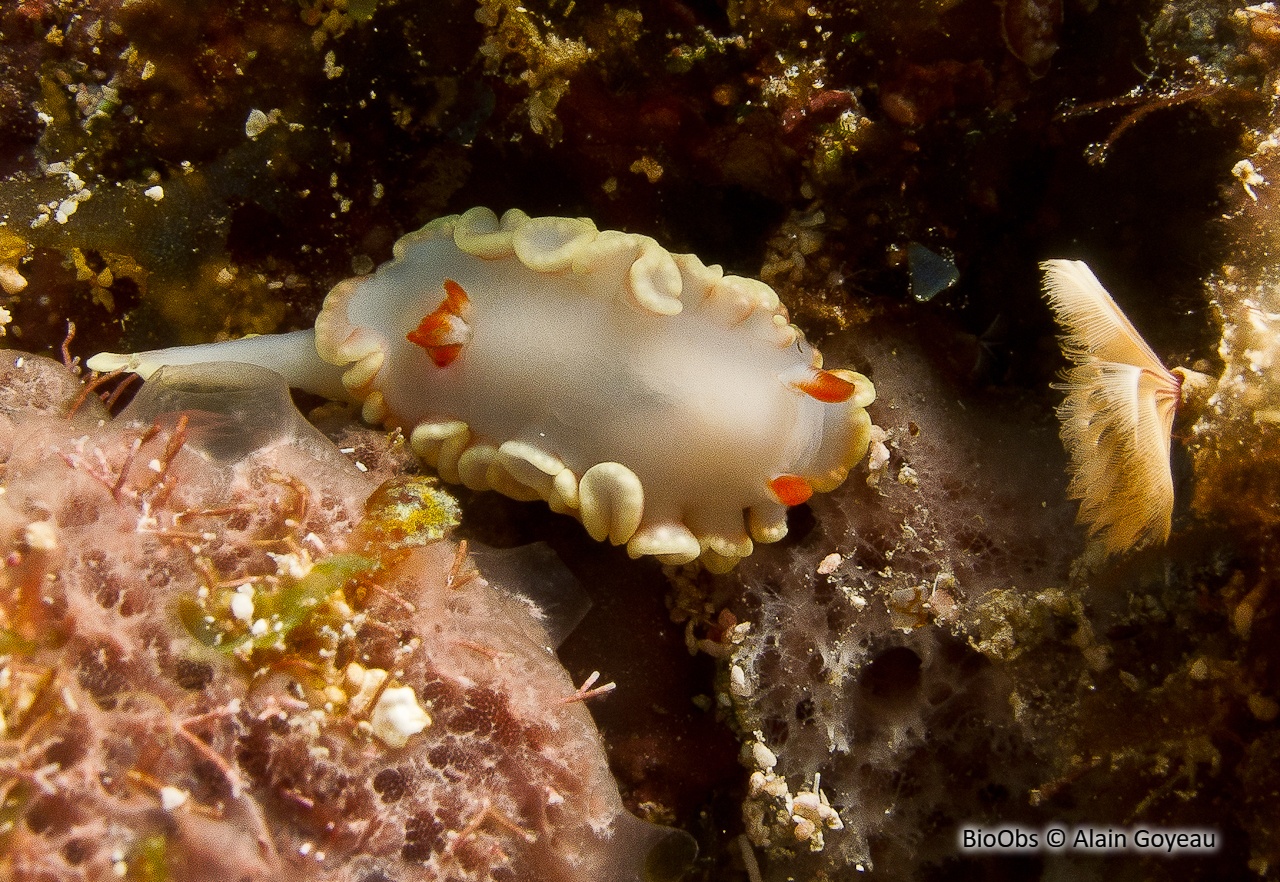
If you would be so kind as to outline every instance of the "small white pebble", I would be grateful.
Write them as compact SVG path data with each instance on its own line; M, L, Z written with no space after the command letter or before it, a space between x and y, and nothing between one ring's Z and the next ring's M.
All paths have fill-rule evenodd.
M179 788L171 786L162 786L159 793L162 809L167 812L171 812L184 804L188 800L188 796L187 792Z
M230 607L233 616L240 621L249 621L253 617L255 606L252 596L242 593L237 593L231 598Z
M164 192L163 187L159 185L155 185L144 190L144 196L156 202L160 202L164 197Z
M407 687L390 687L383 691L374 708L369 720L373 734L389 746L396 748L404 747L409 737L422 731L432 723L429 715L419 706L413 688Z
M78 210L78 202L72 199L65 199L60 202L55 213L55 220L60 224L66 224L71 216Z
M268 631L268 624L266 620L260 618L254 622L250 629L251 633L255 638L263 635Z

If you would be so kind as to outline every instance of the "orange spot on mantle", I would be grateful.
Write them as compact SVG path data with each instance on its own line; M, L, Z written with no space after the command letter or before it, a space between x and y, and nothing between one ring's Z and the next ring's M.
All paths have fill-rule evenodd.
M819 401L826 403L835 403L847 401L852 397L856 390L855 384L831 372L823 370L816 370L810 378L793 384L799 389Z
M405 335L408 341L424 349L437 367L446 367L457 359L471 336L471 329L464 317L469 310L470 302L465 290L455 281L447 278L443 284L446 297L434 311L423 318L416 329Z
M801 504L808 500L813 494L813 489L807 480L800 476L785 474L770 480L768 485L778 501L787 506L793 506Z

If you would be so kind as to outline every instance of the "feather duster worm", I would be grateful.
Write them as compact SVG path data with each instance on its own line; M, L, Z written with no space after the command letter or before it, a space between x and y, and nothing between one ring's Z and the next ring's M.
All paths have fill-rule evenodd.
M218 361L245 362L277 370L295 387L361 403L366 420L405 428L415 452L445 479L527 500L544 499L554 511L576 515L594 538L626 546L630 556L654 555L667 564L701 559L713 571L728 570L758 542L774 542L786 534L786 508L839 485L868 449L873 386L866 377L848 370L823 370L821 355L806 342L769 286L725 273L691 255L670 254L649 237L599 229L585 219L531 218L515 209L501 216L481 208L435 221L396 243L393 259L372 275L339 282L328 295L313 330L123 356L101 354L88 362L97 371L123 367L146 376L160 365Z
M1062 338L1063 353L1075 363L1056 387L1068 394L1057 410L1062 424L1061 437L1071 457L1069 497L1082 500L1077 521L1087 524L1092 535L1108 554L1167 540L1170 530L1174 495L1169 456L1173 419L1182 396L1184 380L1202 376L1183 369L1167 370L1086 264L1080 261L1051 260L1041 263L1046 297L1065 333Z

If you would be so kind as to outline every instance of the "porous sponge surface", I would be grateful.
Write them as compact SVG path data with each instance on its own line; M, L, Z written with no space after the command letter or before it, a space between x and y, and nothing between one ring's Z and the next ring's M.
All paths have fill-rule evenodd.
M73 411L79 385L54 361L6 353L0 373L0 437L5 491L0 502L0 877L58 880L159 879L493 880L635 878L640 858L659 833L624 812L593 724L536 622L521 603L481 579L449 540L405 541L422 530L421 517L405 518L403 483L370 495L376 483L305 426L289 407L275 409L283 432L265 432L236 453L229 416L200 409L179 389L177 409L141 404L110 422L91 395ZM282 385L264 394L287 403ZM440 505L442 528L450 525L448 505Z

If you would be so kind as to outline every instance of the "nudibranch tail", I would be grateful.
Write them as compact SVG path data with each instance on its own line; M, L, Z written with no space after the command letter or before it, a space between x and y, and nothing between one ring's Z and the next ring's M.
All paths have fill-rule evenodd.
M345 280L332 288L317 319L313 347L369 421L405 428L414 452L446 480L527 500L544 499L553 510L578 517L592 536L674 565L699 559L713 571L726 571L755 547L786 536L786 508L837 486L868 450L874 387L865 376L849 370L827 370L768 285L706 265L694 255L671 254L648 236L602 230L583 218L532 218L514 209L502 215L480 208L433 222L396 242L392 259L372 275Z
M130 354L100 353L87 360L86 367L104 373L123 368L146 379L159 368L168 365L188 365L204 363L238 363L251 364L272 370L284 377L289 385L327 398L342 399L347 397L341 378L341 371L318 356L315 343L315 332L309 329L289 333L263 335L199 345L175 347Z

